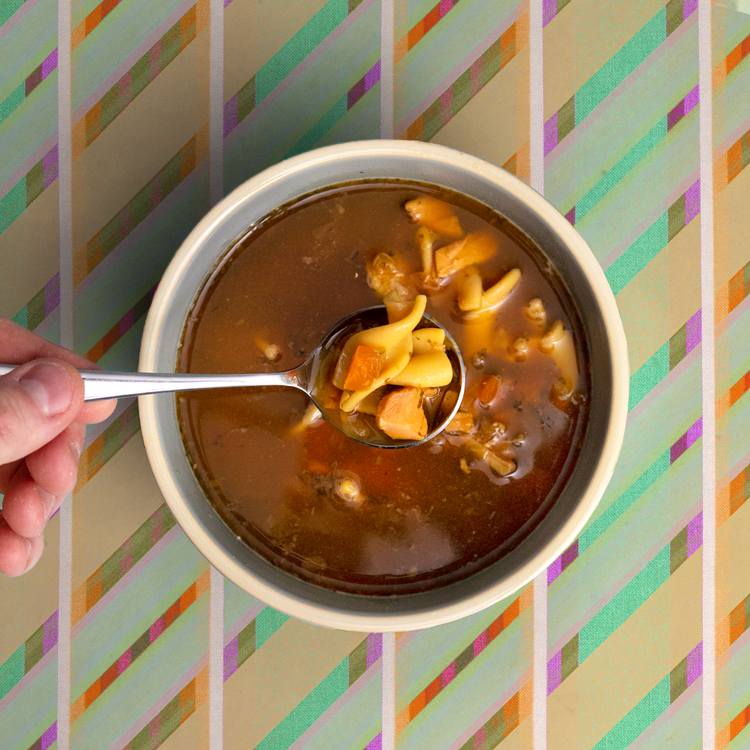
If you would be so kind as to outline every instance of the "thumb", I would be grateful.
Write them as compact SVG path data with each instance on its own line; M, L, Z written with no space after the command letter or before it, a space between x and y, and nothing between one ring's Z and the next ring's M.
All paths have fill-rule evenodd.
M52 359L43 359L21 365L5 376L0 377L0 465L23 458L49 442L70 424L78 413L83 403L83 381L73 366L60 360Z

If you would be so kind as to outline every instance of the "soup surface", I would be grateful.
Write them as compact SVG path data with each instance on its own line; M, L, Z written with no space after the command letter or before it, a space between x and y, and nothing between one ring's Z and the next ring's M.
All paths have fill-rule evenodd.
M197 477L212 504L231 529L254 550L291 574L323 586L356 593L391 594L424 590L465 577L500 558L527 536L550 508L574 464L587 420L588 373L580 323L562 282L538 249L512 224L473 199L429 186L397 182L352 183L308 196L262 220L223 257L201 290L185 328L178 369L198 373L282 371L301 363L336 322L357 309L379 304L395 272L401 300L425 292L428 312L449 329L462 351L467 371L466 391L458 417L442 435L419 446L389 451L360 445L317 416L302 392L281 388L236 389L178 394L177 403L184 443ZM490 238L495 254L439 279L424 272L416 224L403 205L421 196L443 200L460 223L461 236ZM479 274L486 294L514 268L521 276L504 299L482 315L463 311L467 275ZM564 335L569 346L568 364L550 354L549 343ZM435 251L456 240L436 232Z

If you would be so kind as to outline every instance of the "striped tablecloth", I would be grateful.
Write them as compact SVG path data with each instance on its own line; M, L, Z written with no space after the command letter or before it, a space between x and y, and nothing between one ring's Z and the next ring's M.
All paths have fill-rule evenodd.
M377 137L431 140L470 152L508 169L546 195L586 238L612 284L627 330L632 376L625 446L607 494L580 538L533 584L481 614L435 629L386 635L330 631L287 618L224 581L193 548L166 509L145 459L136 404L124 402L110 422L89 432L75 493L49 525L45 555L31 574L0 582L0 749L133 748L402 750L750 748L750 479L750 149L750 3L746 0L521 0L0 0L0 312L112 369L133 369L150 297L169 259L193 225L221 196L269 164L319 145Z

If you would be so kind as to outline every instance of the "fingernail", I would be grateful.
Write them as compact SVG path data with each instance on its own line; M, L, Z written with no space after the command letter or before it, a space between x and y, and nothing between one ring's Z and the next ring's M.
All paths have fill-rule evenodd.
M28 566L31 559L32 551L32 546L29 540L23 537L24 542L26 543L27 549L26 564L25 562L24 572Z
M19 381L24 388L32 397L46 416L55 416L65 411L70 404L73 394L73 383L67 371L60 366L49 362L44 362L36 365L23 375Z
M45 517L46 521L48 521L53 510L56 502L56 497L44 490L40 487L37 487L37 491L43 503L45 511Z
M71 452L73 456L75 462L77 463L80 457L82 450L82 446L75 441L71 441L70 446Z

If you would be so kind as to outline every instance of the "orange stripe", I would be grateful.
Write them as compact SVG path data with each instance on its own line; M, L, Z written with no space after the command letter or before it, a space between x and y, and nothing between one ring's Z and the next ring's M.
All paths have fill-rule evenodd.
M85 704L87 709L98 697L101 693L101 684L100 680L96 680L85 692Z
M425 691L421 691L416 698L412 700L409 706L409 721L413 720L418 714L426 705L426 695Z
M734 718L730 723L730 740L735 738L745 727L747 723L745 711L744 710Z
M509 624L513 622L520 613L520 597L513 601L506 610L502 613L503 628L507 628Z
M102 17L102 8L100 4L92 11L88 15L85 20L85 34L87 35L91 33L101 21Z
M411 50L422 38L424 34L423 31L423 21L420 21L408 32L407 37L407 44L408 50Z
M726 71L727 75L740 63L743 58L741 45L737 45L729 54L726 59Z
M437 23L440 19L440 14L439 3L425 16L423 23L423 35L426 35Z
M518 726L519 722L519 693L516 693L503 707L503 720L505 729L504 736L506 736Z
M101 687L102 692L108 688L117 677L117 663L115 662L102 676L100 681Z

